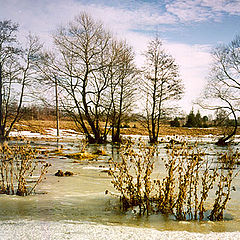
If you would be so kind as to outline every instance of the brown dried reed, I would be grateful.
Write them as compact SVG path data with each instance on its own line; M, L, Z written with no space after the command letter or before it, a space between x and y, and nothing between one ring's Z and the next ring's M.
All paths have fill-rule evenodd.
M239 158L239 154L230 150L217 157L217 163L215 158L211 158L195 144L194 146L190 146L186 143L176 146L173 142L166 152L166 158L163 158L166 176L161 179L153 179L152 174L154 170L155 156L157 152L155 146L146 146L141 140L136 147L130 140L126 145L122 146L120 152L120 161L110 160L110 169L109 173L112 178L112 183L115 189L121 193L120 201L122 209L125 210L138 206L139 208L139 214L160 212L158 213L174 215L177 220L201 220L205 219L216 220L223 220L223 212L226 208L227 203L230 199L230 194L233 189L232 185L232 181L239 171L233 169ZM211 214L206 216L207 210Z
M29 145L25 145L19 146L18 145L10 146L6 143L0 145L0 193L4 194L13 195L15 194L21 196L25 196L33 193L38 184L42 181L49 168L51 165L45 162L41 162L36 159L37 155L38 155L38 151L34 149ZM36 180L32 181L30 179L37 170L39 174Z

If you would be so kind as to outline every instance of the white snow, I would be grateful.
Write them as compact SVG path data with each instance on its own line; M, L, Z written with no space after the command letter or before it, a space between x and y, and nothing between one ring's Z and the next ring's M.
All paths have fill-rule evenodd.
M219 233L211 232L206 234L183 231L159 231L154 229L144 228L139 228L110 225L104 225L88 222L64 221L57 222L41 221L14 221L0 221L0 239L5 240L14 239L19 240L23 239L48 240L61 240L70 239L77 240L81 239L88 240L107 240L111 239L118 240L122 239L133 240L138 240L142 239L147 240L187 240L185 239L194 240L203 240L208 239L215 240L219 239L230 240L235 240L240 239L240 232L225 232Z

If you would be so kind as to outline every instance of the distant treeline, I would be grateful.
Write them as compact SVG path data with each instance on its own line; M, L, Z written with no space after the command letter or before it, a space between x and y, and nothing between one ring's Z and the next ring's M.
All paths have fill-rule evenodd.
M182 118L176 117L170 121L170 126L175 127L187 127L191 128L192 127L201 128L205 128L219 126L234 126L235 124L234 119L230 119L226 112L223 111L223 110L215 112L215 118L210 120L208 117L209 116L201 116L200 112L198 111L195 115L193 110L191 110L189 114L185 117L180 117ZM238 119L238 125L240 125L240 121Z
M55 120L56 118L56 111L55 107L49 106L38 105L32 104L34 105L24 106L22 110L22 115L21 119L24 120ZM61 118L67 119L68 118L64 112L60 110L59 113Z
M170 124L171 127L187 127L206 128L216 126L234 126L234 120L229 118L224 112L215 112L215 119L209 119L208 116L201 116L200 110L195 114L193 110L187 115L182 117L174 117L173 120L169 120L169 118L162 119L161 122L164 124ZM38 105L33 104L23 107L22 112L22 120L56 120L56 108L52 106L48 106ZM125 122L120 126L126 128L130 127L128 122L135 122L142 121L141 116L137 114L133 114L131 115L125 116ZM60 109L59 111L61 120L71 120L67 113ZM104 116L102 116L102 121L104 121ZM239 123L240 125L240 120Z

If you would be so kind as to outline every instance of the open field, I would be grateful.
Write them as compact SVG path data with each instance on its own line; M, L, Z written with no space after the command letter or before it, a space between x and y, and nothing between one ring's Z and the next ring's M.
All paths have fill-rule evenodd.
M222 129L220 128L215 127L207 128L197 128L175 127L171 127L168 125L161 125L160 130L160 136L171 135L186 135L190 136L207 135L221 135L222 133ZM52 128L56 128L56 122L51 120L29 120L25 121L21 121L16 124L14 128L14 130L21 131L31 131L31 132L44 134L47 129ZM121 134L126 135L148 135L147 129L146 129L138 122L130 122L129 124L130 128L122 128L121 130ZM69 129L81 132L76 126L73 121L67 121L65 120L60 122L60 129ZM240 130L238 130L237 134L240 134Z

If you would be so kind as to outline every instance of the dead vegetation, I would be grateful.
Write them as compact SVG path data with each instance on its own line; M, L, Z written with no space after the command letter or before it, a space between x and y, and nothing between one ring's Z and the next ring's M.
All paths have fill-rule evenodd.
M207 128L196 128L174 127L169 127L171 126L165 124L161 124L160 127L160 134L161 136L170 135L186 135L190 136L207 135L221 135L223 130L219 127ZM46 134L46 130L50 128L56 128L56 123L55 121L43 120L28 120L26 121L21 121L16 124L15 123L14 129L18 131L30 131L36 133ZM121 134L126 135L148 135L148 134L145 128L138 122L130 122L128 128L121 128ZM60 129L70 129L79 132L79 130L75 125L73 121L68 121L64 120L60 122ZM80 133L82 133L81 130Z
M165 177L159 178L154 178L153 173L155 170L154 166L156 151L154 147L147 146L140 142L137 148L130 142L121 148L120 161L111 160L109 173L112 178L112 183L114 187L121 195L120 199L121 207L124 210L138 206L139 214L160 213L168 215L174 215L177 220L221 220L224 218L223 214L230 197L231 191L235 189L231 186L234 178L238 174L238 170L233 170L239 158L239 154L229 151L219 156L216 164L215 159L211 159L202 151L196 146L189 146L185 143L182 143L181 147L176 147L173 143L171 148L167 149L167 158L161 159L164 161L165 173ZM223 167L223 160L229 167Z
M99 155L88 153L90 152L80 152L76 153L72 153L66 154L62 154L62 156L64 156L68 158L79 160L92 160L97 158L98 156Z
M29 145L17 146L9 146L5 143L0 146L0 178L1 176L0 185L0 193L4 194L13 195L25 196L30 194L34 192L37 186L43 179L48 170L51 165L48 163L37 160L38 152ZM37 174L35 178L33 174Z
M46 133L45 130L51 128L56 128L56 121L50 120L22 120L15 124L14 129L20 131L28 131L45 134ZM77 130L77 129L73 121L67 121L65 120L60 122L60 128L64 129L68 129Z
M132 143L129 141L120 151L121 162L118 162L111 160L111 167L109 173L112 177L112 183L115 188L121 193L120 199L123 210L125 210L132 206L139 206L140 213L150 212L151 206L150 201L152 201L153 197L152 193L153 187L150 177L152 173L154 164L153 156L154 152L154 147L146 147L144 144L140 143L138 147L139 151L140 152L136 152L133 148Z

